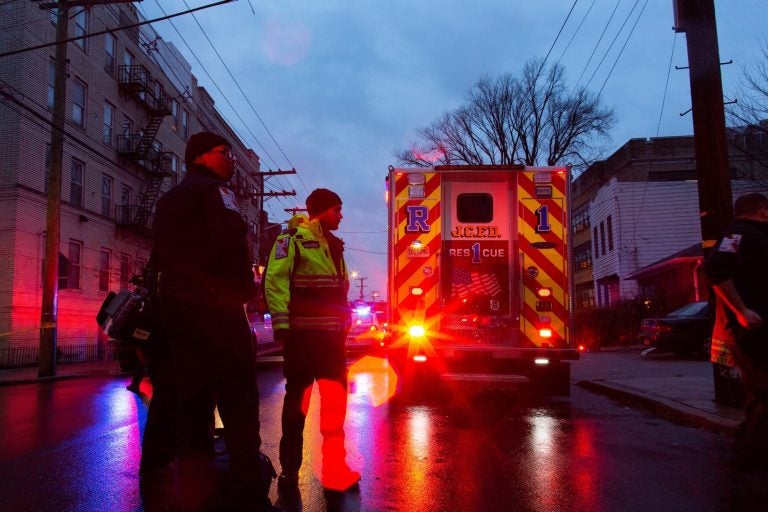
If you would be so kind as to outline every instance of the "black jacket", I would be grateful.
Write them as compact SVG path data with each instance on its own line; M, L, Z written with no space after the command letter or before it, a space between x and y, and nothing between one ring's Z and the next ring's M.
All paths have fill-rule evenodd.
M153 255L159 276L159 297L215 308L240 306L254 297L257 291L252 272L252 265L246 238L247 226L238 209L234 193L228 188L226 184L205 167L192 164L184 180L165 194L158 202L154 224L155 238Z
M737 218L726 231L726 235L714 246L704 265L705 274L714 285L731 279L744 304L768 321L768 224L757 221ZM733 313L718 299L716 313L716 319L713 337L723 341L734 341L743 333Z

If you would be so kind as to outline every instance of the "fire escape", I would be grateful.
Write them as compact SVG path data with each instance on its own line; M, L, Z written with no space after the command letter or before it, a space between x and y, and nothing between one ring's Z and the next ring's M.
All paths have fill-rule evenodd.
M164 117L171 114L171 98L167 96L159 82L153 81L147 69L141 65L120 65L119 70L119 88L132 97L147 111L149 118L146 126L137 132L117 136L117 154L132 162L145 174L146 178L138 197L136 204L118 206L117 215L117 224L147 234L151 228L151 217L165 177L171 176L171 152L161 152L154 140Z

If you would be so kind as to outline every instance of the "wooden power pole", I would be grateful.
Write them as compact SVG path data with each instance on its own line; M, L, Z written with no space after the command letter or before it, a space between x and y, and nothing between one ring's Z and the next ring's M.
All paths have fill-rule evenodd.
M67 50L69 12L72 7L114 3L126 3L128 0L59 0L55 3L41 3L40 7L44 9L56 8L57 12L54 74L54 91L51 135L50 142L51 159L48 179L45 251L40 329L38 369L38 376L42 377L56 375L57 311L61 202L62 174L66 108Z
M67 45L64 41L68 39L69 5L68 0L59 0L57 9L55 60L54 93L51 137L50 141L51 159L47 187L47 204L45 252L39 347L38 376L42 377L55 375L56 371L57 298L58 292L59 254L63 150L66 106L66 83Z
M722 235L732 220L733 213L721 77L715 15L714 0L673 0L675 17L675 30L686 34L691 94L694 138L703 249L705 254Z

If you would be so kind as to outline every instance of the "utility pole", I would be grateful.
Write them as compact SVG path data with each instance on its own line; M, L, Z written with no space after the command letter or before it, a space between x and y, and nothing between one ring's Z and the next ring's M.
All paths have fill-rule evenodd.
M357 278L360 282L359 286L360 290L359 299L360 301L364 301L364 286L365 288L364 281L368 278L361 276Z
M55 63L53 112L50 144L51 152L51 160L48 178L45 257L40 328L38 377L52 376L56 374L56 354L57 310L61 200L64 130L65 126L67 45L64 41L68 39L69 4L68 0L59 0L57 9Z
M57 311L60 231L63 152L66 109L67 49L69 14L70 8L74 6L84 6L92 4L123 3L127 0L97 0L93 1L73 0L59 0L56 4L44 3L39 6L43 9L57 8L54 74L54 90L51 137L50 142L51 159L47 187L47 203L45 256L43 274L43 287L41 312L38 368L38 377L44 377L56 375Z
M675 30L686 34L691 94L694 137L703 250L705 255L725 231L733 218L732 197L729 170L724 108L716 25L714 0L673 0L675 19Z
M725 121L714 5L714 0L674 0L675 30L686 34L689 68L695 148L703 251L705 258L730 223L733 216L732 195L730 182ZM741 386L738 382L730 377L726 377L718 363L714 363L713 381L716 402L725 405L736 405L729 390Z

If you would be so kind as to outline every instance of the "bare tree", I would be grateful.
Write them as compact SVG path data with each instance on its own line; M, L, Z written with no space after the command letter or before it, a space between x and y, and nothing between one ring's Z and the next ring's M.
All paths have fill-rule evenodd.
M766 124L768 117L768 40L764 40L761 53L751 66L742 68L743 75L736 89L737 103L728 105L727 113L730 126L739 126L756 128Z
M467 94L467 104L445 115L428 127L417 131L419 141L410 149L396 152L395 156L402 165L427 166L438 164L500 164L553 165L567 161L577 166L585 164L599 147L591 145L592 141L606 136L614 123L614 110L602 107L598 97L590 94L583 87L567 96L563 67L554 64L546 73L542 61L533 59L524 66L521 77L517 79L509 74L503 74L495 79L481 78Z

